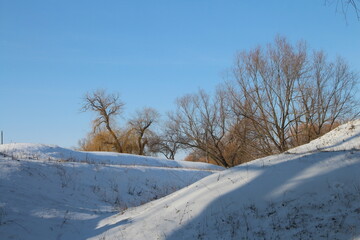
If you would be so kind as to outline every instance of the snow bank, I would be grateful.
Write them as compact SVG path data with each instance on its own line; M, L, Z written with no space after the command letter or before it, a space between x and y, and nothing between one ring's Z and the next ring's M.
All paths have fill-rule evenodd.
M336 128L332 131L326 134L319 138L314 140L309 143L289 150L288 153L303 153L315 151L332 151L355 150L360 150L360 120L356 120L340 126Z
M114 227L101 234L95 236L91 239L228 239L360 239L360 151L357 151L360 142L359 129L359 120L339 127L332 132L302 148L298 148L291 154L287 153L264 158L224 171L214 174L164 198L125 212L124 214L111 216L101 221L100 226L113 225Z
M97 157L97 153L89 153L95 162L120 161L121 165L106 165L77 162L37 161L31 160L15 161L8 157L2 159L0 169L0 238L49 239L138 239L164 239L168 240L191 239L360 239L360 121L355 121L339 127L321 138L303 146L291 150L286 153L259 159L233 168L212 174L207 170L203 171L180 168L149 167L122 165L122 156L110 153L106 156ZM172 186L191 179L192 184L162 198L143 204L140 201L146 196L156 199L151 189L164 190L168 184ZM123 208L119 203L123 196L130 202L140 202L141 206L114 213L111 211ZM82 153L75 153L77 161L83 157ZM55 157L49 153L46 153L46 157ZM166 194L172 191L166 190Z
M222 168L204 164L194 164L190 162L181 162L145 157L111 153L90 153L78 152L54 146L35 144L7 144L0 147L0 239L85 239L100 234L115 225L99 226L100 222L107 217L120 213L129 208L137 206L170 194L203 178Z
M127 154L107 152L83 152L71 150L54 145L35 144L25 143L12 143L8 144L0 145L0 152L14 158L22 159L43 160L50 160L74 162L82 162L102 164L147 166L173 168L187 168L192 169L213 170L217 171L225 168L211 164L182 161L169 160L152 157L142 156Z

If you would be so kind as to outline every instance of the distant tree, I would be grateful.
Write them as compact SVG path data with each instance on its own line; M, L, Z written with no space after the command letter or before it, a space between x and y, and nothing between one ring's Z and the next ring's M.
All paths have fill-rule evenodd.
M149 141L149 148L151 152L156 153L160 153L164 155L167 159L174 160L175 156L179 149L183 148L182 147L181 141L178 130L178 126L176 122L175 122L168 121L163 124L162 128L162 132L159 134L155 134Z
M282 37L277 37L274 44L267 45L266 49L258 47L250 51L244 51L237 55L232 73L235 80L227 84L228 95L231 103L231 109L235 117L241 121L246 119L248 124L251 124L251 131L256 140L262 148L263 153L283 152L294 146L308 142L332 129L339 123L359 116L359 105L355 98L356 94L355 86L359 76L352 71L343 59L339 58L333 62L328 61L324 53L320 51L309 54L305 43L301 42L294 46Z
M302 136L302 139L306 138L305 142L301 141L296 145L308 142L316 138L333 129L345 121L351 120L359 116L358 102L355 97L356 95L356 84L358 79L358 75L350 69L348 65L343 59L339 57L333 62L329 61L323 51L316 51L309 61L311 65L308 72L307 77L301 79L298 83L298 97L297 101L299 106L298 114L301 121L297 121L297 124L293 130L297 134L292 133L293 136Z
M136 112L136 114L133 118L128 121L129 127L130 125L131 130L136 137L137 141L138 150L139 150L137 154L142 155L146 154L145 153L145 148L149 143L149 139L153 137L154 133L151 128L151 127L155 126L153 125L158 122L160 116L159 114L155 109L151 108L144 108L141 110Z
M169 115L169 119L173 122L176 128L178 139L182 146L196 151L198 156L200 151L202 156L206 157L202 159L211 160L224 167L231 167L243 162L251 160L243 154L244 142L230 133L236 123L236 119L233 119L229 112L229 108L225 91L219 89L213 98L202 90L195 94L185 95L177 100L177 110Z
M88 134L87 137L79 141L78 146L79 144L79 150L84 151L105 151L112 152L116 151L114 140L110 133L105 129L98 129L97 131L93 131Z
M96 112L97 116L93 122L93 131L95 132L98 128L104 127L109 133L112 137L114 142L115 148L117 152L123 152L123 148L114 128L114 118L122 113L123 108L124 104L119 98L119 94L108 94L103 90L97 90L93 92L87 93L84 97L84 102L82 108L83 111L91 111Z
M260 47L255 48L254 50L241 52L237 56L233 70L233 75L235 79L235 84L230 84L229 89L229 94L232 98L232 110L239 119L248 119L257 130L259 135L263 135L267 137L267 143L269 148L274 146L280 153L288 149L287 141L289 131L293 125L297 121L297 117L292 110L293 102L296 98L296 82L303 77L306 70L306 51L305 44L300 43L295 47L291 46L285 38L277 37L274 44L268 45L266 50Z
M218 165L218 163L208 156L207 157L206 153L198 149L193 149L185 158L184 160L186 161L197 162L203 162L207 163L214 164Z
M103 127L89 133L86 138L80 140L78 144L80 150L85 151L101 151L116 152L116 144L113 137L108 130ZM121 145L122 149L122 153L137 154L139 153L139 149L137 141L137 137L134 131L130 128L123 129L118 129L114 130L115 133Z
M125 127L127 128L122 129L122 130L119 135L119 139L122 145L123 151L125 153L134 154L138 154L139 152L139 148L137 140L138 139L137 135L133 129L129 126Z
M265 145L261 142L263 136L257 136L257 132L252 129L252 125L245 118L243 120L232 124L229 128L223 141L225 143L223 146L223 155L227 162L229 166L235 166L252 160L258 158L272 154L271 153L272 149L267 149ZM205 151L198 148L192 148L190 152L185 159L185 161L203 162L220 165L218 160L214 159L213 155L208 153L210 151Z

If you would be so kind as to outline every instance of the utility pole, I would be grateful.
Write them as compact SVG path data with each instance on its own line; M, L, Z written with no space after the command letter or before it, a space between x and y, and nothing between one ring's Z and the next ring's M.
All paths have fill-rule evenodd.
M1 146L3 143L3 131L1 131Z

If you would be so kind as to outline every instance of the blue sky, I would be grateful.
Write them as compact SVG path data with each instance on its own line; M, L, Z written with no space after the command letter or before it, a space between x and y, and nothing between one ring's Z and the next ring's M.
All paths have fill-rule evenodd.
M336 5L326 6L323 0L274 0L270 1L250 0L207 1L203 0L144 1L47 0L0 0L0 130L4 130L5 142L26 142L56 144L65 147L77 147L77 142L89 132L93 115L89 113L80 113L81 99L86 92L102 87L110 92L119 92L125 104L125 117L119 120L120 125L125 122L125 118L144 106L154 107L163 115L174 108L175 99L187 93L195 93L200 87L210 92L223 80L222 75L232 64L237 51L248 49L271 42L277 34L287 37L292 42L305 39L312 49L323 49L331 58L341 54L355 71L360 72L360 23L350 11L346 20L341 13L336 11Z

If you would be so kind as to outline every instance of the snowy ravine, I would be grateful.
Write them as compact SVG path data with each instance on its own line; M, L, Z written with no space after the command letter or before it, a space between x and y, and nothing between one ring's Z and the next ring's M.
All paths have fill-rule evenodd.
M360 120L343 125L321 138L301 147L290 150L286 153L256 160L249 163L214 174L168 196L122 213L115 214L98 222L97 228L105 230L90 239L172 239L305 239L360 239Z
M100 226L102 221L108 217L120 213L129 208L140 205L167 195L193 183L204 177L223 170L223 168L209 164L167 160L155 158L114 153L86 152L80 152L53 146L38 144L6 144L0 146L0 239L86 239L100 234L113 227L112 225Z

